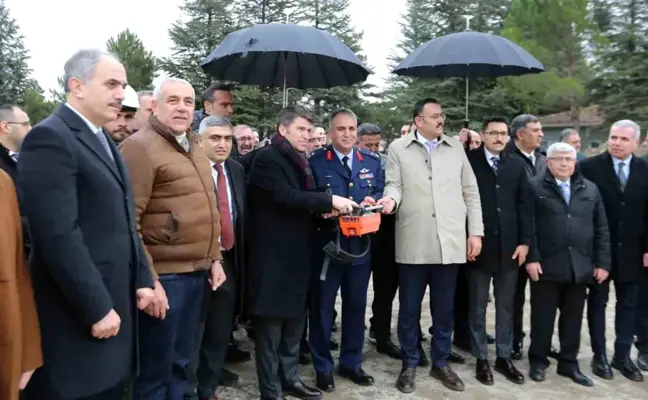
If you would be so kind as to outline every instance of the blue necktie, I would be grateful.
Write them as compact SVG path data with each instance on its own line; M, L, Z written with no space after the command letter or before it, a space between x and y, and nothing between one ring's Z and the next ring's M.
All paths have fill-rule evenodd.
M107 139L106 136L102 130L99 130L96 134L97 137L107 153L110 159L114 162L114 157L112 153Z
M499 158L497 157L491 157L492 167L493 170L496 175L498 171Z
M566 183L564 182L560 185L562 190L564 199L567 204L569 204L570 200L570 194L571 196L569 185Z
M625 163L623 162L619 162L618 165L618 177L620 184L621 191L624 191L627 182L627 178L624 167L625 167Z

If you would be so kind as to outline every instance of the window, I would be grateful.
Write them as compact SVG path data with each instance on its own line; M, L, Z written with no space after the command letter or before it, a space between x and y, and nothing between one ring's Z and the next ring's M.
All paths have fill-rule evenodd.
M589 142L589 148L595 149L593 148L599 148L601 146L601 142L598 140L594 140Z

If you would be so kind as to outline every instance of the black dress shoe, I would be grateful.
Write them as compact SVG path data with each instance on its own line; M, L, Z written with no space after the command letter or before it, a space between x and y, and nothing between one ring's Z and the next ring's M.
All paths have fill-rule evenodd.
M637 382L643 382L644 378L642 373L640 369L635 365L629 357L626 357L624 361L621 361L613 358L611 365L611 367L620 371L624 377L632 381Z
M330 349L331 351L335 351L339 350L340 346L338 342L333 338L331 338L330 341Z
M430 364L430 362L425 351L423 347L422 342L419 342L418 346L419 358L418 366L421 367L428 367Z
M546 378L546 367L536 364L531 364L530 367L529 371L529 375L530 379L536 382L541 382L545 380Z
M557 373L558 375L572 379L572 381L580 385L588 387L594 386L592 380L581 372L578 368L572 368L562 367L560 364L557 369Z
M487 344L494 344L496 341L495 337L493 335L489 334L487 334Z
M450 362L460 364L465 364L465 358L453 350L451 350L447 360Z
M399 375L396 384L397 389L401 392L406 394L413 393L415 389L415 385L416 369L414 368L407 369L403 369Z
M560 360L560 355L558 350L557 350L552 346L551 345L548 355L548 357L556 360Z
M399 360L401 359L399 347L395 345L391 339L389 339L383 342L376 342L376 348L378 353L387 355L391 358Z
M494 380L493 376L488 360L479 360L478 358L476 365L476 379L481 383L489 386L494 384Z
M495 370L499 373L505 376L506 379L516 384L524 384L525 379L522 373L518 370L510 359L497 358L495 364Z
M511 354L511 359L514 360L520 360L522 359L523 343L522 341L518 342L515 342L512 349Z
M603 379L609 380L613 379L613 373L610 365L605 355L597 355L595 354L592 360L591 365L592 372L597 376Z
M643 371L648 371L648 353L640 353L637 358L637 363L636 363L638 368Z
M316 373L316 387L324 392L330 393L335 391L335 384L332 372L326 373Z
M232 343L228 347L226 355L226 362L233 364L245 363L251 360L251 354L250 352L239 349L236 344Z
M350 380L357 385L362 386L372 386L375 382L373 377L365 372L362 368L356 369L358 370L353 370L343 366L338 366L338 375L343 378L349 379Z
M296 398L306 400L317 400L322 399L323 395L321 391L315 388L310 387L305 384L301 381L297 381L289 384L286 384L283 388L284 394L289 395Z
M463 382L452 370L449 366L446 366L441 368L433 367L430 371L430 376L439 380L447 388L456 391L465 391L465 386Z
M232 387L238 382L239 378L239 376L235 373L225 368L222 368L220 382L219 381L219 386L226 387Z

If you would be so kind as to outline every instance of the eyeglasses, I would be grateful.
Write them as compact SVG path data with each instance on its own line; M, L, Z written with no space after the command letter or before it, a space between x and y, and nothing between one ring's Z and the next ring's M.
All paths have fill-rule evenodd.
M423 118L431 118L437 120L445 120L446 118L446 114L444 113L440 113L438 114L434 114L429 116L423 115L418 116L418 117Z
M483 133L490 136L495 136L504 137L508 136L508 132L504 131L488 131Z
M21 122L11 121L5 121L7 124L12 125L21 125L27 127L31 126L31 122L29 121L30 120Z

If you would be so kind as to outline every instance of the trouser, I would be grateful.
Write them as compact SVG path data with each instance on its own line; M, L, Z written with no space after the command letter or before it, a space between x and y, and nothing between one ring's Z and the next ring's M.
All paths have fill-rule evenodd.
M319 373L325 373L333 370L334 364L330 348L331 330L334 314L335 300L338 291L341 287L342 305L342 316L340 354L339 364L353 371L362 367L362 353L364 342L364 322L366 307L367 289L371 271L369 262L355 265L338 263L331 260L325 281L319 281L319 273L314 274L312 284L313 295L317 296L314 306L310 311L310 330L309 340L315 371Z
M26 389L21 394L20 399L23 400L124 400L127 386L127 382L121 382L109 389L93 395L73 399L64 397L56 390L45 370L41 368L35 371Z
M306 318L279 318L255 316L255 357L259 390L262 398L279 398L283 396L283 385L295 383L300 380L298 365L300 338L303 331L303 326Z
M560 315L558 321L559 326L560 356L559 366L570 369L579 369L577 359L581 338L580 333L581 331L586 288L586 284L579 284L545 281L531 282L531 341L528 356L531 365L549 366L548 355L552 339L557 310L560 309Z
M640 288L639 282L625 283L614 282L616 298L615 315L615 329L616 337L614 347L614 358L622 361L629 356L637 326L638 315L637 313ZM601 284L594 283L589 286L588 305L587 315L592 349L595 355L606 355L606 340L605 336L606 324L606 308L609 297L610 283L607 281Z
M454 337L453 339L455 343L469 345L471 340L471 335L469 321L470 298L469 271L470 267L465 264L459 266L457 277L457 282L455 290L454 319Z
M520 268L518 275L514 303L513 339L514 343L520 343L524 338L525 334L523 328L524 308L526 297L526 288L529 277L525 268Z
M637 323L636 334L637 338L635 345L641 355L648 355L648 269L644 268L641 274L641 277L639 293L637 315Z
M496 354L498 358L510 359L513 340L513 310L517 282L518 268L498 268L496 272L486 267L482 268L476 267L469 271L469 310L470 315L469 320L472 354L477 360L488 360L488 341L486 329L486 312L488 304L489 292L491 279L493 280L494 288L496 329L495 327L496 341Z
M401 357L404 368L416 368L419 361L418 345L420 340L420 323L421 305L427 286L430 285L430 306L433 322L433 337L431 343L431 359L434 367L445 367L451 351L454 311L454 297L458 268L456 264L447 265L431 264L398 264L399 276L399 296L400 306L398 318L398 336L401 347Z
M182 399L188 386L189 365L190 359L198 344L200 321L207 276L207 270L192 273L160 275L159 280L165 291L169 304L165 320L154 318L140 311L139 322L140 356L140 373L135 382L133 392L133 400L151 400Z
M372 278L374 294L372 305L372 316L370 323L377 343L384 343L391 338L391 330L393 302L398 289L398 269L395 260L395 244L394 240L395 218L392 216L386 216L381 224L380 230L376 235L372 241L372 253L371 260Z

